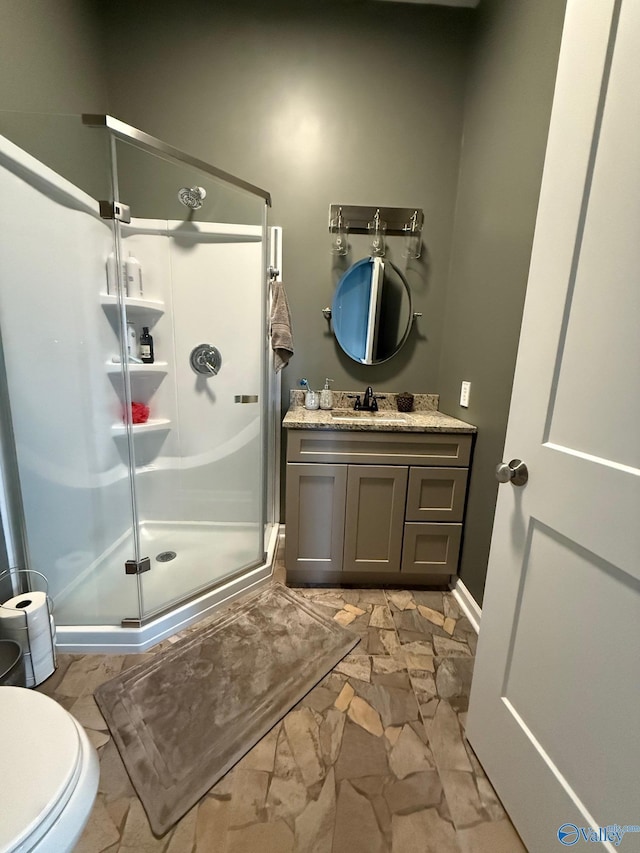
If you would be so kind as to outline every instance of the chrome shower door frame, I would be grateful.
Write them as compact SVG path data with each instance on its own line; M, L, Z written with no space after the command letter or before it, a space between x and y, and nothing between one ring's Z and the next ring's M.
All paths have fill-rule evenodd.
M103 114L82 114L82 123L91 127L106 127L114 137L133 143L141 149L192 167L215 178L222 180L238 188L264 199L267 206L271 207L271 196L269 192L256 186L167 144L161 140L148 134L109 115Z

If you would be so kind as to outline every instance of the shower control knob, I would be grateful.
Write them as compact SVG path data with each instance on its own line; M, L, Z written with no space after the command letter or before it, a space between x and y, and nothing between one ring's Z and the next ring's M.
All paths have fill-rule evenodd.
M220 369L222 362L221 354L217 348L209 344L200 344L191 351L190 358L190 364L192 368L196 373L207 376L217 375Z
M523 486L528 481L528 470L526 464L517 458L507 463L499 463L496 468L496 479L501 483L511 482L515 486Z

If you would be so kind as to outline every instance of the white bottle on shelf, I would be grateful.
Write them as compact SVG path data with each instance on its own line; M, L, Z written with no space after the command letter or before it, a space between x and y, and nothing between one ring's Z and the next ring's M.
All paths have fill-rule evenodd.
M138 359L138 345L137 332L134 324L130 322L127 325L127 350L129 355Z
M143 298L143 288L141 264L130 252L125 264L125 268L127 285L127 296L135 298Z
M118 283L117 278L117 270L115 254L112 252L107 257L106 264L107 294L115 296L117 292Z
M106 262L107 295L116 296L118 291L118 285L117 268L115 255L112 251L107 257ZM126 268L126 264L122 262L122 274L124 285L124 296L133 295L138 294L130 294L129 287L128 272Z

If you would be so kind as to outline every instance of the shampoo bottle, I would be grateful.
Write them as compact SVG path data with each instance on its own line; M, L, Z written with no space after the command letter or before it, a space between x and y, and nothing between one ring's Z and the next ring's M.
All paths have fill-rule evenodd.
M127 326L127 349L128 355L134 358L138 356L138 345L136 328L134 324L128 321Z
M319 400L320 409L327 410L332 409L333 405L333 393L328 385L334 381L332 379L326 378L324 387L320 393L320 402Z
M118 293L118 274L117 272L116 257L112 251L107 257L106 262L107 286L107 294L115 297ZM122 279L124 290L123 295L126 297L131 295L135 296L137 293L129 292L129 280L126 262L121 262Z
M125 263L126 278L127 284L127 295L130 297L139 298L143 298L143 289L141 265L138 260L129 253L129 256Z
M140 343L139 347L140 357L143 363L151 364L154 363L154 350L153 339L149 332L149 327L143 327L143 331L140 337Z
M117 272L115 255L112 251L107 257L106 262L106 273L107 295L117 295Z

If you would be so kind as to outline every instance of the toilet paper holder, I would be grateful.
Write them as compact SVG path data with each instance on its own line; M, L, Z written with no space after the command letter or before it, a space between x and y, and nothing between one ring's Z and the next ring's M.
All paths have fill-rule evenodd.
M0 573L0 585L4 579L9 581L13 590L23 590L6 601L0 602L0 638L12 639L18 642L22 648L25 664L27 687L34 687L46 680L56 669L57 659L54 639L55 633L55 624L53 614L53 603L48 591L49 585L46 576L36 570L18 569L8 569Z

